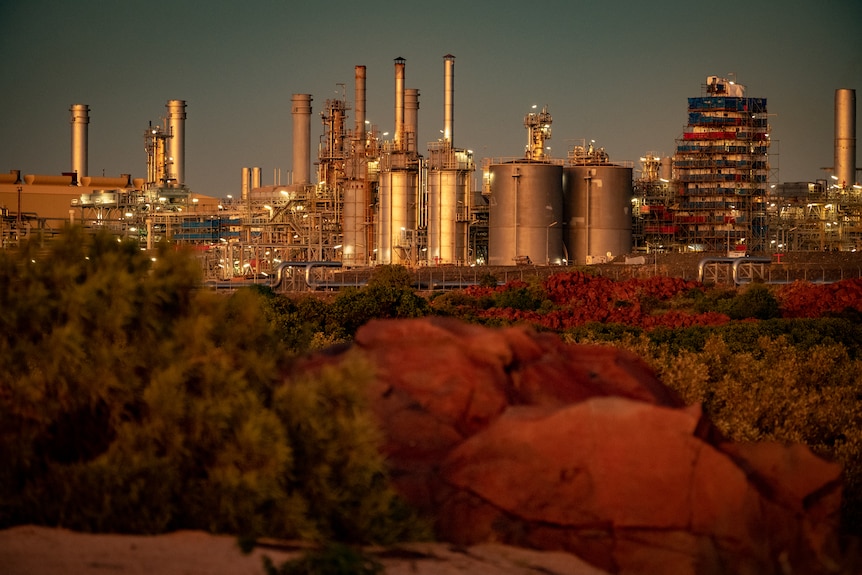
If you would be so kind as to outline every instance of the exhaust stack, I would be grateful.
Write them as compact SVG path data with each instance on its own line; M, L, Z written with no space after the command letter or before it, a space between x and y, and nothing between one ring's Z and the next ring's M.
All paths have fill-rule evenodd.
M417 152L418 132L419 89L406 89L404 99L404 113L405 133L404 138L406 142L405 148L407 152Z
M395 129L394 142L396 151L405 151L404 140L404 118L405 90L404 86L405 78L405 65L406 59L399 57L394 60L395 64Z
M856 98L854 89L837 89L835 93L835 127L834 174L842 187L853 186L856 182Z
M71 170L77 173L77 181L81 182L82 178L88 176L88 135L89 109L88 105L82 104L73 104L70 109L71 114L72 134L71 163Z
M453 132L454 128L453 124L454 112L454 63L455 57L449 53L444 58L444 130L443 139L453 145Z
M185 136L186 102L183 100L169 100L166 104L168 115L168 126L170 138L168 143L169 151L169 161L171 166L170 171L169 178L171 182L171 187L182 187L185 183L185 161L184 157L185 147Z
M294 183L301 185L310 184L310 169L311 161L310 157L311 107L312 98L310 94L294 94L292 98L293 138L293 159Z
M365 126L366 114L366 67L358 64L355 68L355 93L354 97L355 115L355 131L354 138L364 148L365 134L366 130Z

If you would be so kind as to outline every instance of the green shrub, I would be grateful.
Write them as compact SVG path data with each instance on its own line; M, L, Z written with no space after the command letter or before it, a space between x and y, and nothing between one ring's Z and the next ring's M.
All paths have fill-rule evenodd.
M369 370L348 361L341 370L322 371L319 378L282 382L291 358L290 345L308 345L323 320L301 338L290 339L290 326L303 323L317 312L261 289L242 289L229 296L200 290L198 266L184 253L161 246L154 261L134 244L72 228L43 251L30 244L0 253L0 358L5 370L0 390L0 528L25 523L55 525L84 531L154 533L183 528L239 534L245 539L300 536L366 542L418 536L425 528L392 492L377 443L379 439L362 400Z
M264 556L263 562L266 575L374 575L384 572L383 565L360 550L353 547L337 543L325 545L321 548L307 552L301 558L285 562L278 568L269 557Z
M401 265L393 264L382 264L374 267L372 274L368 281L367 286L374 287L411 288L415 282L413 275L407 268Z

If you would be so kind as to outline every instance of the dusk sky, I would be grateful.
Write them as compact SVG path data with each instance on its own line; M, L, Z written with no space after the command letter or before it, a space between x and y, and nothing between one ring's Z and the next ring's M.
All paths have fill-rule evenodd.
M859 0L781 1L511 1L434 2L344 1L208 1L4 0L0 2L2 83L0 91L0 171L56 175L71 169L70 105L89 104L89 175L145 177L144 133L148 123L161 124L167 99L186 100L186 184L195 192L222 197L239 192L242 167L261 167L264 184L273 184L274 170L281 170L283 182L292 168L291 94L313 94L312 159L322 130L319 115L328 99L345 97L352 108L355 64L367 67L367 118L383 132L394 132L394 58L406 58L405 87L420 89L418 148L423 154L443 126L443 55L455 55L454 146L474 150L476 158L522 156L528 138L522 121L533 105L546 106L553 117L552 156L562 158L573 145L593 139L616 161L635 162L647 151L670 156L687 120L687 97L700 96L707 75L727 76L746 86L746 96L767 98L779 182L824 179L833 163L834 95L836 88L862 89L862 4Z

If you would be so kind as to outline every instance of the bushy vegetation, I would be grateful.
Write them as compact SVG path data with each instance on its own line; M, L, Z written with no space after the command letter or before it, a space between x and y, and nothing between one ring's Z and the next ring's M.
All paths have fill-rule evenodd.
M489 275L479 286L421 297L412 289L412 276L401 266L378 266L367 285L324 299L311 294L284 296L264 287L240 289L228 297L199 289L198 269L190 257L162 245L154 258L130 244L73 229L45 249L33 244L0 253L0 365L0 527L31 522L83 530L150 533L189 527L253 537L262 535L356 542L382 542L427 536L427 530L390 490L377 434L363 402L362 388L374 374L355 358L308 378L286 381L282 378L297 354L350 341L369 319L446 315L493 327L525 323L575 342L599 342L633 349L689 402L699 402L724 435L740 441L798 441L846 466L845 520L850 531L862 532L862 297L862 281L850 280L827 286L751 284L742 288L708 287L674 278L615 281L579 271L501 286ZM327 549L328 557L344 555L343 549Z
M362 389L372 375L368 367L349 359L337 369L324 370L313 380L285 381L282 376L296 350L310 346L319 328L331 328L311 301L293 303L262 290L240 290L228 297L198 289L198 268L191 258L164 245L153 259L131 243L119 242L105 234L86 235L78 228L43 249L27 243L20 250L0 252L0 423L0 527L33 522L86 531L154 533L183 528L234 533L250 539L261 535L377 543L426 536L427 532L389 488L385 465L378 451L377 432L364 405ZM294 326L316 321L297 333Z

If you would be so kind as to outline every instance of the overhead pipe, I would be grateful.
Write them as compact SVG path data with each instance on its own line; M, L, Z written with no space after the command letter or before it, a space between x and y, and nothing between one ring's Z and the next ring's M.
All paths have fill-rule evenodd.
M453 145L454 119L454 63L455 57L448 53L444 58L444 128L443 139Z
M77 173L77 178L79 182L88 174L88 138L89 106L85 104L73 104L70 109L71 115L72 132L71 163L71 170Z
M856 100L854 89L836 89L835 94L835 126L834 175L842 187L848 187L856 183Z
M170 138L168 143L169 157L171 168L169 176L173 187L182 187L185 183L185 138L186 102L183 100L170 100L166 103L168 124Z
M294 94L292 98L293 140L293 161L294 183L301 185L310 184L310 168L311 164L310 145L312 98L310 94Z

